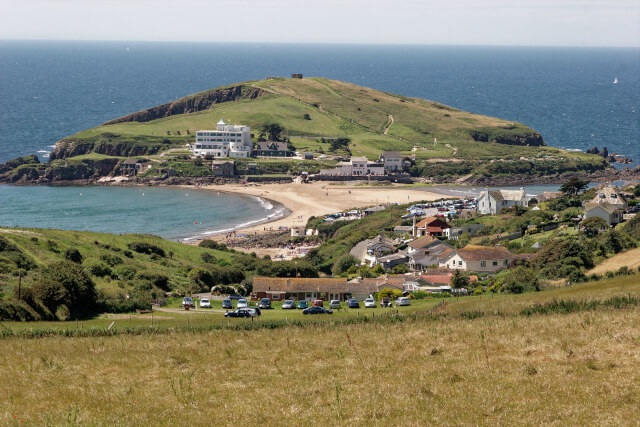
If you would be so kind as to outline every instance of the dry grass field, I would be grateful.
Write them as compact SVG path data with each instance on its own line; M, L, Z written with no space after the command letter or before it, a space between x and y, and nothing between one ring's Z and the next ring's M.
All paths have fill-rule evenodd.
M621 267L626 266L631 270L637 270L640 265L640 247L635 249L629 250L618 254L606 260L591 270L586 273L589 274L597 274L601 275L610 271L614 272L620 269Z
M128 336L24 339L8 338L0 340L0 424L6 425L75 425L257 425L315 425L319 422L335 425L449 425L470 424L501 425L636 425L640 398L640 310L636 307L539 316L486 316L470 320L458 317L411 320L389 324L373 323L344 326L332 325L281 328L277 330L186 332L149 336Z

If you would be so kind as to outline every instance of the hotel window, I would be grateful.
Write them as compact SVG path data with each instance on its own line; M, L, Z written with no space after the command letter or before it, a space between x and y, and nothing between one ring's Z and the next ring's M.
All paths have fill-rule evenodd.
M481 267L486 267L486 261L481 261Z
M497 261L493 261L492 265L493 263L493 266L497 266L498 264L498 262Z

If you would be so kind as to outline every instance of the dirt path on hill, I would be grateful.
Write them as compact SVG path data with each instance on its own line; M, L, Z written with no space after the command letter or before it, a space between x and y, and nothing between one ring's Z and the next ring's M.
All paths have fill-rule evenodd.
M451 149L452 149L453 153L452 151L452 156L455 156L457 153L458 149L456 147L452 147L449 143L445 144L445 146Z
M636 248L616 255L606 260L586 273L587 275L594 274L602 275L609 271L616 271L620 269L620 267L626 266L631 270L636 270L640 265L640 248Z
M393 126L394 122L394 118L393 115L389 114L388 116L389 122L387 126L385 128L383 133L384 135L388 135L388 132L392 124Z

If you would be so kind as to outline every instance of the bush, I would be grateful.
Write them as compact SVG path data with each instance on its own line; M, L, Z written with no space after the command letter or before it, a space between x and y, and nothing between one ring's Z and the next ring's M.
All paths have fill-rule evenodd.
M360 263L353 255L347 254L339 258L334 265L333 271L335 276L343 273L347 271L350 267Z
M201 254L201 258L203 262L213 264L217 262L217 258L209 253L206 252Z
M122 280L129 280L133 279L136 273L136 269L132 267L126 266L119 266L113 270L113 274L117 279Z
M100 256L100 259L110 266L113 267L115 266L123 263L123 259L118 256L113 254L104 254Z
M198 245L199 247L223 251L227 250L227 249L226 245L217 242L213 240L202 240Z
M160 274L143 271L136 275L136 279L147 281L154 285L156 287L161 289L165 291L169 291L170 289L168 284L169 280L167 276Z
M107 265L103 263L99 262L94 262L86 266L88 272L94 276L98 277L111 276L112 272L111 268Z
M165 253L163 249L157 246L144 242L135 242L128 244L129 249L139 253L150 254L155 254L161 257L165 257Z
M42 283L50 289L57 298L57 305L65 304L71 312L87 312L94 308L96 300L96 292L94 283L86 272L82 267L75 263L67 261L60 261L49 265L43 272L44 279ZM52 312L56 312L51 305Z
M64 253L64 257L65 259L78 264L82 263L83 259L83 258L81 254L77 248L68 248Z

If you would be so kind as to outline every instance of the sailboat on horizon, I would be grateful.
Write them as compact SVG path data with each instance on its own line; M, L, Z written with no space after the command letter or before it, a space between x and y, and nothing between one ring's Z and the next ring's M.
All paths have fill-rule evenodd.
M613 84L617 84L618 82L617 76L616 76L613 81Z

